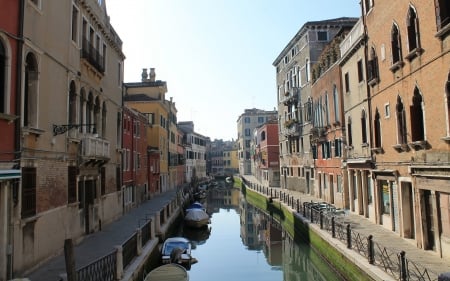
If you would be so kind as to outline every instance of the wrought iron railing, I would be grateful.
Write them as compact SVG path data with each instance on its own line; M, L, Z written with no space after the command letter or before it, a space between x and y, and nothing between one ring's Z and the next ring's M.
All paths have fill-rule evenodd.
M152 221L150 218L141 228L141 237L142 245L145 245L151 238L151 231Z
M133 258L137 256L137 235L135 232L131 237L126 240L122 245L123 257L123 268L125 269L131 262Z
M310 202L300 202L300 200L296 200L286 192L279 190L265 187L248 181L242 178L243 183L248 187L273 199L276 198L293 209L300 213L313 224L320 225L320 229L331 233L333 238L335 238L346 244L347 248L352 249L367 259L369 263L378 267L395 278L402 281L438 281L438 274L415 262L407 258L405 252L391 247L387 248L380 244L374 241L372 235L367 237L351 228L351 224L346 223L342 218L345 213L335 208L330 203L328 207L318 207L322 204L326 205L326 203Z
M113 281L117 280L116 277L116 249L110 253L98 259L92 263L81 268L76 271L77 281Z

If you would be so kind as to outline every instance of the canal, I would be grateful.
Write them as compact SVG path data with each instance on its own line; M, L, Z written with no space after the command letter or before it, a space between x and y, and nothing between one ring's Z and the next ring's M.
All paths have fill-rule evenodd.
M208 229L200 230L180 227L173 236L184 236L192 241L194 247L192 254L199 261L193 265L189 271L190 281L254 280L265 281L330 280L342 280L332 268L306 244L299 241L295 241L283 230L282 226L269 215L249 204L242 195L240 189L230 188L223 188L219 187L208 191L208 195L204 203L211 218L211 223Z

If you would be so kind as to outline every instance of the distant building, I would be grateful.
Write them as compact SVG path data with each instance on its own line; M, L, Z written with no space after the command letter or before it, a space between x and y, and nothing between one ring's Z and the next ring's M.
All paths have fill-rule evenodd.
M206 168L206 158L207 150L206 152L207 143L210 141L209 138L200 134L195 132L194 127L194 123L191 121L183 121L178 123L178 128L184 133L183 140L183 144L185 147L185 157L186 181L190 183L190 182L202 179L207 177Z
M278 129L278 120L274 119L267 122L254 130L254 138L252 142L252 159L253 175L265 186L276 187L280 187L280 177L279 154Z
M266 122L270 120L277 119L277 110L267 111L259 109L254 108L252 109L245 109L244 113L240 115L237 121L237 125L238 137L237 141L238 145L239 169L239 173L242 175L251 175L251 149L250 145L252 138L252 133L255 128Z

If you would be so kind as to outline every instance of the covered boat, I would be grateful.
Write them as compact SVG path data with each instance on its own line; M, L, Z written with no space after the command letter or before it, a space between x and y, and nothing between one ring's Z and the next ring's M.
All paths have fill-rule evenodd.
M187 281L189 280L189 276L187 272L186 268L180 265L171 263L172 264L166 264L158 267L154 269L145 277L144 281L163 281L161 280L168 281Z
M188 209L184 219L186 227L187 226L192 227L199 228L207 226L210 222L210 217L208 213L205 210L201 209L194 208L192 209Z

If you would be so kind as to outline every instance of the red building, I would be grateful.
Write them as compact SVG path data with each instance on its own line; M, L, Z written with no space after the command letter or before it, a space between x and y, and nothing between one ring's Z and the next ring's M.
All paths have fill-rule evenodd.
M20 52L22 32L20 23L22 19L22 10L23 1L2 1L0 12L0 130L1 134L0 141L0 245L0 280L8 280L12 278L12 271L13 257L8 247L12 244L11 229L9 228L13 225L12 216L17 205L17 199L14 190L17 191L20 175L20 171L17 166L17 162L19 147L17 133L17 128L19 112L17 108L20 89L20 58L19 56Z
M149 197L149 190L147 170L148 161L147 142L147 128L148 120L144 114L129 108L125 107L123 109L123 152L122 157L123 161L122 182L122 186L124 193L123 199L125 211L140 203Z
M280 186L280 178L279 155L279 145L278 124L278 120L271 120L256 129L256 135L254 141L255 149L254 147L255 152L253 162L254 174L263 185L276 187Z

